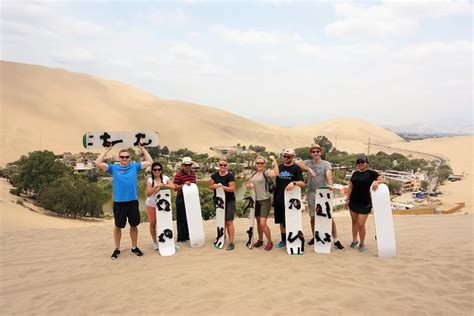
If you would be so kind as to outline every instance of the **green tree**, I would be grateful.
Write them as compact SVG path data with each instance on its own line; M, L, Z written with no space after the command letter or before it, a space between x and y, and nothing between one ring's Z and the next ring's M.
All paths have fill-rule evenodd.
M391 194L396 194L401 192L402 184L401 182L397 181L396 181L389 179L388 182L388 187Z
M318 136L314 138L314 143L318 144L323 148L324 152L324 153L328 153L332 151L333 146L332 142L325 136Z
M96 183L88 183L87 181L71 176L64 176L50 183L43 188L38 196L38 201L41 206L62 215L72 216L76 218L85 216L100 217L103 213L102 206L106 198L106 194L98 187Z
M61 162L57 159L53 152L49 151L37 151L29 153L28 157L23 156L18 162L18 172L12 177L12 184L17 188L18 192L24 193L30 196L35 197L46 185L67 174L72 174L72 169Z

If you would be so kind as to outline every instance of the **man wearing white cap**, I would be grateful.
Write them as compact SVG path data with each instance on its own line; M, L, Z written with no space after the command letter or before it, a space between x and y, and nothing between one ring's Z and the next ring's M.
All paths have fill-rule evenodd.
M285 215L285 203L284 196L285 190L292 190L295 185L302 187L306 186L305 185L300 167L294 164L293 160L295 153L293 149L286 149L282 151L283 163L279 165L279 173L276 178L276 186L274 194L274 207L275 223L280 224L281 240L277 246L278 248L282 248L286 246L286 238Z

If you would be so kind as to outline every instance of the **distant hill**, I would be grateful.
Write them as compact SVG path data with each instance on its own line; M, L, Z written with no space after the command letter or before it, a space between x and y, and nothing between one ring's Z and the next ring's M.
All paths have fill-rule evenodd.
M121 82L101 79L90 75L71 72L64 70L4 61L0 61L0 88L1 111L0 143L1 154L0 165L16 160L22 155L34 150L47 149L60 153L67 151L76 152L83 151L81 139L84 132L98 130L155 130L160 132L162 143L171 149L186 148L200 152L209 152L210 146L227 146L239 143L243 145L264 145L268 150L279 151L283 148L308 146L316 135L324 135L337 142L337 148L349 151L361 151L365 148L370 135L371 142L385 144L403 141L400 137L390 131L359 119L338 119L319 123L314 125L295 128L285 128L256 122L216 108L181 101L165 100Z

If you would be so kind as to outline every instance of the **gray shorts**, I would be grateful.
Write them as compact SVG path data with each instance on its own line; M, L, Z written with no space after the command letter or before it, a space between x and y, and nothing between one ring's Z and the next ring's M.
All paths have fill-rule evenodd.
M256 201L255 206L255 216L257 217L261 217L268 218L270 212L271 206L271 198L267 198L269 199L258 201Z
M226 221L230 220L234 220L235 213L236 207L236 201L234 200L230 200L232 201L226 201L226 206L225 219Z
M308 208L309 215L310 217L314 217L315 215L315 202L316 192L311 191L307 193L307 197L306 197Z

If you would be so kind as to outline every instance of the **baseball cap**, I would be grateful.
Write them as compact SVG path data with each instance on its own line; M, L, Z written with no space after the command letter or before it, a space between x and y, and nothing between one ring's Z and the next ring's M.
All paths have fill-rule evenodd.
M192 157L183 157L182 160L182 164L193 164L193 162L191 158Z
M293 149L289 148L285 149L284 149L282 153L284 155L289 155L293 156L295 155L295 151Z
M368 158L365 154L361 153L362 154L357 154L356 159L356 164L359 161L364 161L368 163Z

